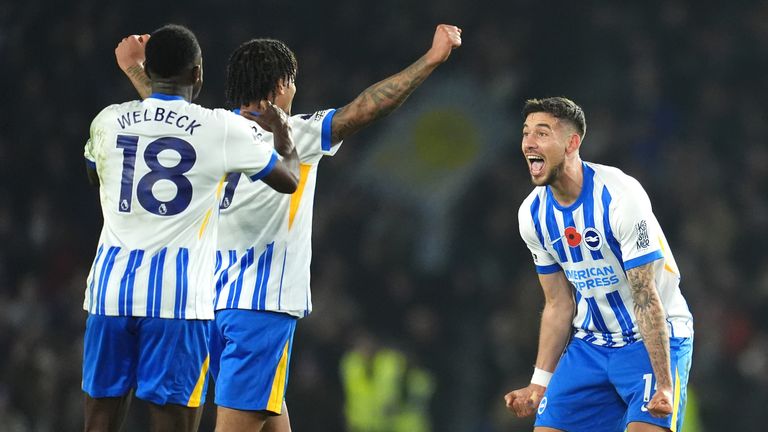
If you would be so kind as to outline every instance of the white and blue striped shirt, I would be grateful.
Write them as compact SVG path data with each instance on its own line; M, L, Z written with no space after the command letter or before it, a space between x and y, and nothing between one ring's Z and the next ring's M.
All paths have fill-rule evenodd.
M171 318L182 319L213 319L213 283L216 236L219 216L218 205L226 172L243 172L255 182L269 173L278 159L271 143L261 140L251 122L226 110L213 110L189 103L179 97L155 94L143 101L134 101L107 107L92 122L89 140L85 147L85 157L88 164L97 171L100 182L100 198L104 221L94 262L87 280L84 309L97 315Z
M652 211L650 200L641 185L634 179L616 168L584 162L582 192L576 201L567 207L561 205L555 200L549 187L537 187L525 200L519 210L520 233L532 254L537 272L548 275L562 270L574 289L577 312L573 320L574 336L598 345L613 347L623 346L641 339L635 316L630 288L626 275L627 270L649 263L654 263L655 281L665 312L670 334L674 337L691 337L693 333L691 314L679 288L680 274L671 251L659 224Z
M300 159L300 180L297 190L291 195L280 194L262 184L244 182L240 173L228 176L221 207L221 219L215 265L215 309L241 309L280 312L301 318L309 314L312 308L310 285L311 242L314 198L318 165L323 156L333 156L342 143L331 143L331 125L335 110L329 109L310 114L290 116L293 141ZM271 142L272 134L267 132L263 138Z

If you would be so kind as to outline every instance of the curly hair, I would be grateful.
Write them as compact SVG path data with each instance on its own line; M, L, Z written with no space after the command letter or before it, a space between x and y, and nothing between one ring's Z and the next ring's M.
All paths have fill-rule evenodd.
M550 114L556 118L565 120L571 123L577 130L583 139L586 132L586 122L584 112L582 108L570 99L563 97L551 97L542 99L530 99L526 101L523 110L523 119L527 118L530 113L543 112Z
M226 71L225 86L225 94L227 103L234 107L265 99L277 89L280 80L291 81L295 80L297 72L297 61L295 55L283 42L272 39L254 39L240 45L230 56Z

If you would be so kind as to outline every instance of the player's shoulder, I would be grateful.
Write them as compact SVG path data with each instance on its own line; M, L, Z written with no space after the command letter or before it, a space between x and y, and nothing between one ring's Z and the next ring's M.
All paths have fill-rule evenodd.
M301 125L322 124L325 118L329 116L329 114L333 114L336 110L332 108L328 108L320 110L309 113L297 114L290 116L289 121L292 126Z
M644 194L644 189L638 180L616 167L589 162L584 163L595 172L595 178L606 187L612 196L623 196L627 194L636 193L642 191Z
M519 207L518 214L519 220L528 219L532 219L533 217L531 211L534 202L538 197L540 203L544 197L546 193L546 187L542 186L538 186L533 189L523 201Z
M135 111L141 107L141 100L134 100L116 104L112 104L105 107L94 117L94 122L107 120L112 119L130 111Z

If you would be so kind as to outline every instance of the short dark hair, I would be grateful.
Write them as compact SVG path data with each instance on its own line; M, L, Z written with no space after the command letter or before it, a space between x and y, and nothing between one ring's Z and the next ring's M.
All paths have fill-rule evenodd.
M254 39L240 45L230 56L226 71L225 86L226 101L234 107L245 105L251 102L263 100L276 90L280 79L288 81L295 80L297 72L297 61L295 55L283 42L272 39Z
M582 139L586 132L586 122L584 112L582 108L570 99L563 97L551 97L542 99L530 99L526 101L523 110L523 119L527 118L531 113L542 112L548 113L557 118L565 120L571 123L578 131Z
M183 26L175 24L168 24L154 31L146 45L145 54L146 58L145 67L150 77L172 78L193 67L200 58L201 54L201 49L196 37L192 31Z

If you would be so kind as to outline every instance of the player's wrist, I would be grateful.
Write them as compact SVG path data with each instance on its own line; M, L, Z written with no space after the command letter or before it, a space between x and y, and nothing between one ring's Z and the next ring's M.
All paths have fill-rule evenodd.
M533 384L538 385L544 387L548 387L550 381L553 373L539 368L534 368L534 371L530 381L532 385Z

